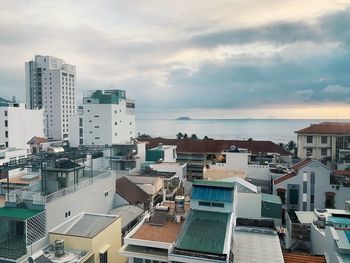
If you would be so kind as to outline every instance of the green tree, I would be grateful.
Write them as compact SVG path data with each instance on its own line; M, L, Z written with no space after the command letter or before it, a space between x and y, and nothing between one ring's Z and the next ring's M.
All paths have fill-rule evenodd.
M297 144L292 140L288 142L285 146L286 149L292 153L297 154Z
M178 132L176 136L177 139L183 139L184 135L180 132Z
M204 136L203 140L209 140L209 137L208 136Z
M187 133L184 133L183 135L183 139L187 139L188 137Z
M196 134L192 134L191 137L191 139L195 140L198 139L197 135Z
M253 138L250 137L246 140L249 141L253 141Z

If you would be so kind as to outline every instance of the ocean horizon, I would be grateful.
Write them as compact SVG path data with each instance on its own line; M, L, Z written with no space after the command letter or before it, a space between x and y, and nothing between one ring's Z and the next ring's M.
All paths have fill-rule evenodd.
M315 124L323 122L350 122L350 119L265 119L246 118L238 119L192 119L188 120L166 119L156 119L136 118L136 130L137 134L148 134L153 137L176 138L176 134L179 132L186 133L190 136L195 133L200 140L206 136L215 139L238 140L246 140L251 137L254 140L269 140L278 143L286 143L291 140L296 141L297 137L295 131L310 126L310 124Z

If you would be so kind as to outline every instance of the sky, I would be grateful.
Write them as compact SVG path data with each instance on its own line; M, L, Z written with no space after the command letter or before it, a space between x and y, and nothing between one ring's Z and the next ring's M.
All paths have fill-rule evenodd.
M56 1L0 0L0 96L7 98L14 96L20 101L25 100L24 75L24 62L33 59L35 55L52 55L77 66L77 80L78 98L83 90L100 89L122 89L127 91L127 96L136 100L137 118L175 118L181 116L196 118L315 118L337 119L350 118L350 1L326 0L283 0L239 0L194 0L188 1L148 0L132 0L128 1L110 0L83 1L69 0Z

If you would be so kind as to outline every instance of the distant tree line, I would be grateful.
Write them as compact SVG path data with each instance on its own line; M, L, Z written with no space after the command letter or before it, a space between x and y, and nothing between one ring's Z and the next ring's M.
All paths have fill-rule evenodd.
M197 140L199 139L197 135L195 134L191 134L189 137L187 133L178 132L176 135L176 138L179 139L188 139ZM204 136L203 139L204 140L208 140L211 139L207 136Z

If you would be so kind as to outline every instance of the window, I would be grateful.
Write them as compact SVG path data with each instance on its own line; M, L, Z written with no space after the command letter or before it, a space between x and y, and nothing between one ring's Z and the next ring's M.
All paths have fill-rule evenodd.
M314 195L311 195L310 198L310 203L313 204L314 204Z
M8 112L6 111L4 111L4 115L7 116L8 116Z
M307 136L307 143L313 143L313 136Z
M5 120L5 127L8 127L8 122L9 121Z
M213 207L217 207L224 208L224 203L214 203L213 201L212 206Z
M101 254L100 255L100 263L107 263L108 262L107 258L108 258L107 254L107 250L105 253Z
M8 142L5 142L5 146L7 149L8 145Z
M134 263L143 263L143 259L139 258L134 258Z
M71 215L71 211L67 211L66 213L65 211L65 218L69 217Z
M322 156L326 156L327 154L327 149L326 148L322 148L321 150L321 154Z
M119 124L117 123L119 122L115 122L115 125Z
M105 192L104 195L106 198L108 196L108 192Z
M101 138L99 137L95 137L96 140Z
M211 203L209 202L205 202L199 201L199 206L211 206Z
M8 131L5 131L5 138L8 138Z
M327 141L328 137L326 136L322 136L321 139L321 143L323 144L327 144Z
M306 148L306 155L310 155L310 157L313 153L313 149L311 148Z
M94 126L94 128L100 128L100 126Z

